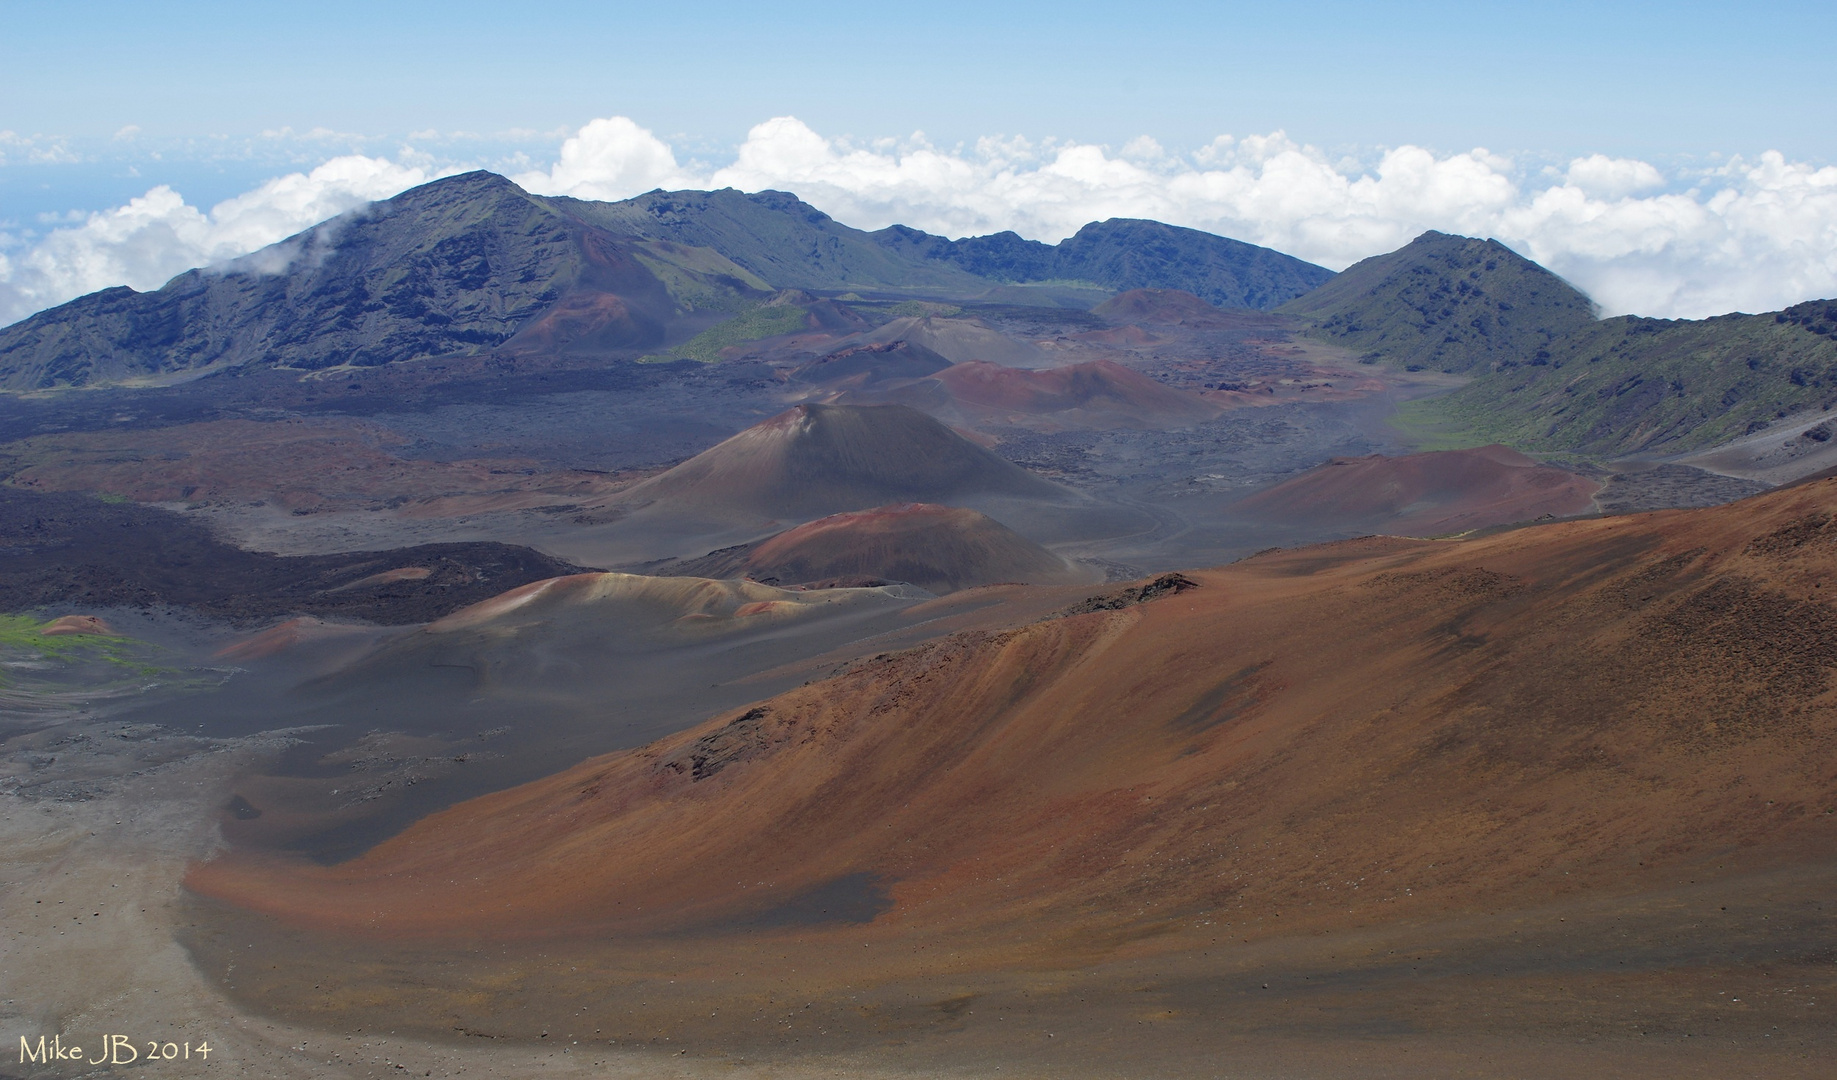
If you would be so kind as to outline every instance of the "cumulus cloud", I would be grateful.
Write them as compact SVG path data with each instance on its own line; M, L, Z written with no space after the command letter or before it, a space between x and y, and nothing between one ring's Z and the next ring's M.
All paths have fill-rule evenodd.
M683 164L666 141L626 117L593 120L566 139L551 166L513 174L515 181L536 193L619 200L657 187L790 190L848 225L871 229L899 222L954 237L1009 230L1056 242L1090 221L1113 217L1153 218L1266 245L1335 269L1396 248L1428 229L1496 238L1576 282L1609 312L1695 318L1734 310L1765 311L1809 298L1837 296L1837 168L1790 162L1776 152L1691 173L1666 172L1645 161L1590 154L1557 167L1520 163L1484 149L1445 154L1406 144L1359 159L1334 158L1281 132L1216 140L1190 153L1172 152L1144 135L1116 149L1071 141L990 137L964 147L940 148L920 134L865 143L822 135L791 116L755 125L725 167ZM109 284L153 287L178 270L243 254L369 199L388 196L435 173L433 159L406 150L397 161L353 156L277 180L201 214L165 187L21 247L10 264L0 257L0 320Z
M1608 198L1616 198L1665 186L1664 176L1652 164L1634 159L1619 159L1595 154L1571 161L1564 175L1568 184L1592 195Z
M548 172L534 171L514 175L512 179L525 189L539 194L562 195L595 200L619 200L661 187L678 188L697 186L697 179L680 168L670 147L650 132L624 116L593 120L562 144L558 160Z
M354 155L335 158L309 172L280 176L204 212L188 204L172 188L162 185L120 207L90 214L78 225L52 230L22 252L0 256L0 325L85 293L116 285L152 290L186 269L208 265L256 251L326 219L427 180L427 171L382 159Z

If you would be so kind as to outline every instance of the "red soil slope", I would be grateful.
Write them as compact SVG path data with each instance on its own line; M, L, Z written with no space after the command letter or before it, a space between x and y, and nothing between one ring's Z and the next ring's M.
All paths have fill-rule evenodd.
M1191 293L1173 289L1135 289L1120 293L1094 308L1093 313L1116 323L1140 323L1186 325L1198 327L1227 324L1228 316L1220 309Z
M1065 560L976 510L911 503L835 515L810 522L743 549L715 554L680 567L681 572L713 577L742 576L768 584L784 585L867 578L906 582L939 593L1004 582L1052 584L1077 580L1079 574Z
M329 623L316 617L297 617L283 622L253 635L228 644L215 652L213 656L218 659L246 662L279 655L309 643L363 635L363 628L350 625Z
M1836 848L1837 614L1827 594L1837 568L1837 481L1823 481L1722 508L1560 523L1460 543L1375 539L1267 556L1196 575L1201 587L1132 606L1053 619L1005 632L966 632L850 670L650 745L439 812L348 864L322 866L233 854L192 870L194 891L298 924L357 935L631 935L740 927L829 882L878 880L888 904L869 924L836 927L825 941L912 941L908 963L944 963L921 949L948 930L954 964L1064 962L1132 940L1168 949L1223 922L1234 940L1521 907L1589 895L1623 895L1756 868L1829 863Z
M97 616L77 615L66 615L57 618L39 629L39 633L43 636L85 635L114 636L115 632L106 621Z
M1340 458L1237 502L1236 510L1272 521L1326 527L1342 525L1408 535L1441 535L1494 525L1581 514L1592 509L1592 497L1601 487L1596 481L1536 461L1506 447L1494 445L1474 449L1432 452L1396 457Z

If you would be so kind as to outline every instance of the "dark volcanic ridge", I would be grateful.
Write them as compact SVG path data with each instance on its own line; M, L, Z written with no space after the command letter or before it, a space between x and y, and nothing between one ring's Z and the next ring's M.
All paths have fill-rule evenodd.
M1113 290L1153 288L1186 290L1215 305L1270 309L1331 279L1332 272L1272 250L1194 230L1141 219L1116 218L1090 224L1056 246L1027 240L1012 232L950 241L898 225L874 234L874 238L891 249L954 265L984 278L1007 282L1082 281Z
M524 547L498 543L454 543L320 556L280 556L243 550L216 539L203 524L162 509L68 493L34 493L0 485L0 611L15 612L35 609L175 606L236 620L264 619L280 615L337 616L393 625L428 621L532 581L578 572L582 568Z
M1056 248L1006 234L954 242L899 227L872 234L848 228L784 192L654 192L619 204L533 196L499 175L476 172L439 180L331 220L223 266L187 271L152 293L118 287L85 296L0 330L0 390L169 383L217 370L281 367L306 372L358 370L425 358L482 354L632 358L686 341L715 323L756 312L779 289L904 291L968 299L1030 281L1076 280L1094 300L1110 290L1173 284L1198 291L1214 302L1267 308L1293 298L1331 277L1330 272L1276 252L1189 229L1127 219L1095 223ZM810 310L811 326L842 325L847 313Z

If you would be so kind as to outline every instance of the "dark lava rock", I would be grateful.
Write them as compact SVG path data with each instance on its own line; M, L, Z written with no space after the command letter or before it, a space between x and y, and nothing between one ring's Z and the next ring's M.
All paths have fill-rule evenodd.
M15 612L47 607L147 607L173 605L240 621L294 614L347 617L394 625L429 621L512 588L546 578L581 572L582 568L525 547L492 542L431 544L391 550L310 556L283 556L242 550L216 539L203 524L163 509L69 493L36 493L0 486L0 611Z
M1143 585L1089 598L1059 612L1057 616L1065 616L1120 609L1199 587L1198 583L1178 573L1166 573Z

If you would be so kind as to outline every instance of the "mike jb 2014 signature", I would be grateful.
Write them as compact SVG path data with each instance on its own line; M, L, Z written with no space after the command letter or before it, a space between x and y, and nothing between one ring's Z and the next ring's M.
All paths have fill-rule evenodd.
M35 1040L23 1035L19 1038L19 1063L109 1065L190 1061L207 1061L211 1052L208 1042L194 1043L138 1039L122 1034L104 1034L86 1048L77 1042L64 1043L61 1034L49 1036L40 1035Z

